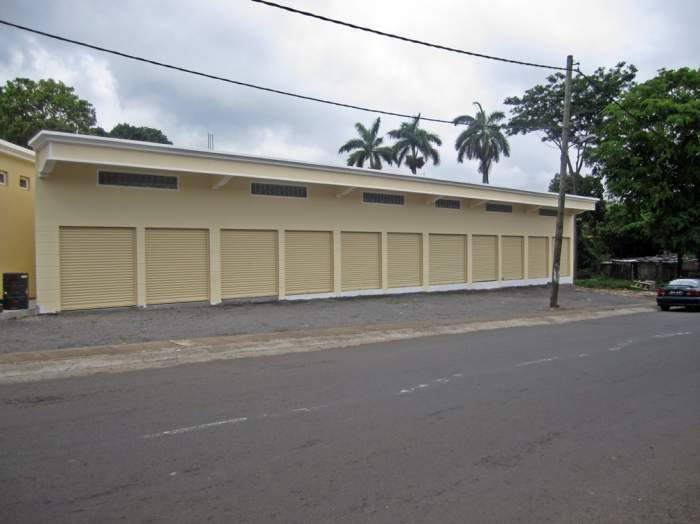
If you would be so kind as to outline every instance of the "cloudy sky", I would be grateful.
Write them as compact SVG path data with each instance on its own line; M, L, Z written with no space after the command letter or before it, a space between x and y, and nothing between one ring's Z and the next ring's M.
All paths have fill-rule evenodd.
M363 106L448 119L473 111L472 102L479 100L488 111L504 109L503 100L545 80L546 70L510 65L447 53L339 27L242 0L152 1L3 0L0 18L75 39L238 80ZM354 134L353 123L360 121L368 125L375 117L371 114L274 95L175 72L81 48L0 26L0 83L18 76L61 79L96 107L98 124L107 129L120 122L161 128L177 146L206 148L208 131L214 133L217 150L337 164L345 163L336 149ZM586 72L624 60L639 67L638 80L650 78L661 67L698 66L700 3L696 0L590 0L586 2L549 1L365 0L278 0L283 3L347 21L450 46L529 61L562 65L570 52ZM533 135L511 138L512 156L494 167L491 178L495 185L543 190L558 167L558 152ZM476 162L457 164L453 145L458 131L451 125L425 123L443 139L441 166L424 168L427 176L480 183ZM399 118L382 117L383 132L399 126Z

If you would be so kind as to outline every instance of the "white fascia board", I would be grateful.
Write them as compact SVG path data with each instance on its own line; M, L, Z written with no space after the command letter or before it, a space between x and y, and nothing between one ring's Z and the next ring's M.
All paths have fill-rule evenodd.
M35 154L32 150L25 148L4 140L0 139L0 152L7 154L16 158L30 162L35 162Z

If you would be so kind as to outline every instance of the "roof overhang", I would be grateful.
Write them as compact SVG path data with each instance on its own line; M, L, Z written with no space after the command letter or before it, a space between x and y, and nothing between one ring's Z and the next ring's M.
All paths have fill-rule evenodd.
M7 141L0 139L0 152L19 159L22 160L33 163L35 160L35 154L32 150L19 146Z
M396 172L317 164L307 162L194 149L187 149L169 145L47 131L41 131L30 142L37 155L37 170L41 176L48 176L57 163L72 163L119 167L126 169L143 169L178 173L210 175L217 178L212 188L221 189L229 178L243 178L336 186L341 193L348 188L379 190L418 194L432 197L469 199L481 203L490 201L544 207L557 207L557 194L538 192L401 174ZM596 198L567 195L566 210L576 213L595 209Z

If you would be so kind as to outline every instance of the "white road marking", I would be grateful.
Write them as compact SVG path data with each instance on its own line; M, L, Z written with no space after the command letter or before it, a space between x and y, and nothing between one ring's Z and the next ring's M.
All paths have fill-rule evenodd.
M589 357L590 355L586 353L581 353L577 356L580 358Z
M189 432L196 431L229 424L236 424L244 422L249 419L246 417L238 417L236 418L228 419L192 426L185 427L144 435L143 438L146 439L156 438L175 435Z
M692 334L692 332L678 332L676 333L670 333L654 335L654 338L668 338L678 336L683 336Z
M553 361L558 359L560 357L549 357L551 358L536 359L538 360L529 361L520 363L515 365L515 367L522 367Z
M636 341L633 339L629 339L614 346L610 348L608 348L608 351L612 351L613 352L618 351L634 343Z
M420 389L424 389L428 388L437 384L446 384L450 382L452 378L459 378L463 377L463 373L456 373L451 375L451 377L440 377L432 380L432 384L430 383L422 383L411 387L407 387L402 389L398 392L398 395L402 395L409 394L413 393Z

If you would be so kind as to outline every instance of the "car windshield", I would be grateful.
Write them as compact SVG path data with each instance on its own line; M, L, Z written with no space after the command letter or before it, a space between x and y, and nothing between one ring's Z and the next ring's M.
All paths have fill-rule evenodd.
M669 285L678 286L698 286L700 282L700 281L699 281L695 279L677 279L670 282Z

